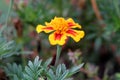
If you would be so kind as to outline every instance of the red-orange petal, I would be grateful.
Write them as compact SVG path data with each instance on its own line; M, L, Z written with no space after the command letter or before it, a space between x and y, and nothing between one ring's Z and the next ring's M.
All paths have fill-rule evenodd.
M77 34L77 32L73 31L75 30L69 29L66 33L70 34L74 36L78 35Z
M54 32L55 33L50 34L49 37L50 44L54 45L58 45L56 44L60 45L64 45L66 41L67 37L65 34L62 34Z
M76 24L72 18L70 18L66 20L68 24L68 27L75 28L81 28L81 24L80 26L77 22Z
M47 26L38 25L36 28L36 31L39 33L43 31L46 33L50 33L50 32L54 31L53 27Z
M85 34L84 31L75 30L71 29L68 29L70 30L66 31L67 36L71 36L69 37L74 38L72 39L76 41L76 42L80 41L80 39L84 37Z
M53 27L44 27L46 28L41 28L44 30L54 30Z
M71 22L68 22L68 26L71 27L71 26L75 26L76 25Z

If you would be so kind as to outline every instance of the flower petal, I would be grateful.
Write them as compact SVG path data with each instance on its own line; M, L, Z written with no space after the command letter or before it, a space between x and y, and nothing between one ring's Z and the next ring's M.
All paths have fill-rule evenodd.
M69 29L66 33L67 33L67 36L71 36L69 37L74 38L72 39L76 41L76 42L80 41L80 39L84 37L85 34L84 31L81 31Z
M50 34L49 36L49 40L51 45L56 45L56 44L60 45L64 45L66 41L67 37L65 34L62 34L54 32L55 33Z
M81 26L77 23L74 22L72 18L70 18L66 20L68 24L69 27L73 28L77 28L81 29Z
M36 28L36 31L39 33L43 31L46 33L50 33L50 32L54 31L53 27L44 26L40 25L39 24Z

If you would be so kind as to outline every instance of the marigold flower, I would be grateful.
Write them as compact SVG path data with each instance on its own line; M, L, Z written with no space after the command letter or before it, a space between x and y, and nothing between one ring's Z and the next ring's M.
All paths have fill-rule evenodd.
M77 23L74 22L72 18L70 18L66 20L64 18L60 17L54 17L56 18L52 19L50 23L45 22L45 26L41 25L39 25L36 27L36 31L39 33L43 31L46 33L50 33L49 38L50 44L53 45L64 45L66 41L67 38L69 37L73 38L73 40L77 42L81 40L80 39L84 37L85 34L83 30L79 30L81 29L81 26Z

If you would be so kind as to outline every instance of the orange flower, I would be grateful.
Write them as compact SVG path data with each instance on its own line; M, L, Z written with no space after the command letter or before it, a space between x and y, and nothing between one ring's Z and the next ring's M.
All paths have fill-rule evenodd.
M52 22L48 23L46 21L45 25L47 26L39 25L36 27L36 31L39 33L43 31L46 33L51 33L49 36L49 40L51 45L58 45L56 44L60 45L64 45L66 41L67 38L69 37L74 38L72 39L76 41L76 42L80 41L80 39L84 37L85 33L84 35L84 31L80 30L81 28L81 26L77 23L74 22L73 19L70 18L66 20L64 18L60 17L56 17L52 20L50 21ZM77 30L74 29L77 28Z

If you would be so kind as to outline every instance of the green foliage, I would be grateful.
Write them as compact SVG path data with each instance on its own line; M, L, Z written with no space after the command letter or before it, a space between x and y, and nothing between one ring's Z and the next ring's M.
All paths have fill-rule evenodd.
M19 49L13 40L9 41L8 40L6 36L5 38L4 30L8 29L7 28L8 19L10 12L12 6L13 0L10 1L10 6L8 12L6 20L6 22L3 20L6 18L2 19L2 18L6 16L0 14L0 24L3 23L1 24L6 23L6 24L1 26L0 31L0 60L3 58L5 58L17 53L18 48ZM3 2L4 2L4 1L3 0ZM3 21L3 22L2 23L2 21Z
M80 69L84 64L85 63L83 63L79 65L74 67L69 70L70 71L68 76L70 76L78 72Z
M81 4L80 6L78 1L78 3L74 2L71 1L73 5L73 7L70 5L70 0L28 0L28 4L26 5L18 1L17 5L14 6L15 12L15 14L17 13L17 15L13 14L13 16L19 18L21 22L22 26L20 26L21 30L22 29L21 33L23 33L21 38L15 39L19 41L18 42L22 43L20 51L23 51L22 53L25 54L24 49L31 50L33 50L33 52L39 47L36 39L36 35L35 33L31 34L32 33L30 32L35 30L36 25L40 24L44 24L45 21L48 21L55 16L71 17L75 19L79 23L81 23L83 27L86 31L86 39L85 37L86 42L80 43L80 45L78 44L74 47L70 45L66 46L66 48L72 48L76 49L76 47L81 49L81 52L83 47L85 47L83 52L81 53L86 53L86 51L89 55L86 59L86 54L82 54L84 60L90 61L89 58L95 61L95 62L98 60L99 54L93 54L95 53L99 53L102 51L98 52L101 48L101 46L105 46L105 48L111 47L111 44L115 44L115 48L117 45L116 54L120 54L120 26L120 0L96 0L97 3L102 17L103 17L103 21L101 22L97 22L96 17L92 8L90 0L86 0L86 4L83 4L84 8L82 10ZM46 62L42 62L42 60L39 60L39 57L36 57L34 61L30 61L29 60L28 65L24 66L18 65L14 63L12 64L8 64L5 68L6 73L9 77L12 80L39 80L37 79L44 80L72 80L71 76L78 72L79 70L83 65L83 64L77 66L70 69L66 68L65 64L59 64L59 65L55 67L50 65L52 59L48 59ZM8 41L5 37L1 36L0 37L0 62L4 63L4 59L2 58L6 58L9 57L14 54L16 54L19 49L14 41ZM43 56L42 52L48 53L45 47L47 44L47 49L49 48L50 49L49 53L53 53L54 49L50 47L50 45L46 43L45 44L45 39L41 38L43 37L47 38L46 35L42 35L40 39L41 44L39 45L43 44L42 46L43 52L41 49L40 55L42 55L42 57L46 59L46 55L48 58L50 54L44 54ZM2 15L1 13L0 16L0 24L3 26L5 22L6 18L6 13L4 14L3 12L7 12L4 10L7 10L7 7L0 7L2 10ZM10 21L8 18L8 26L10 25L11 27L7 27L7 32L5 28L5 31L8 35L11 31L16 26L11 26L13 22L12 22L13 17L10 17ZM119 80L119 74L115 74L116 79L114 80ZM4 4L2 4L4 0L0 0L0 6L4 6L5 2ZM12 36L16 37L16 32L15 35L12 35L8 36L8 38ZM105 80L110 76L105 75ZM67 58L63 54L64 58L62 56L62 59ZM102 23L105 27L100 27ZM5 59L8 63L10 59ZM83 80L83 78L78 74L79 77ZM32 41L31 39L28 35L32 36ZM16 23L18 27L19 28L19 23ZM75 74L75 79L79 79L76 76ZM87 45L90 48L86 48ZM82 58L78 59L76 60L78 61ZM22 65L22 62L18 63ZM66 65L70 66L70 63ZM24 1L26 0L22 0L20 1ZM90 52L87 51L91 50L90 51ZM17 60L16 57L15 60ZM71 41L70 44L72 43Z
M16 13L17 13L20 18L24 23L25 24L29 24L33 26L37 26L36 25L41 23L42 25L44 22L45 21L50 21L50 19L56 16L65 16L69 15L70 7L70 5L66 5L66 4L70 4L69 1L70 0L56 0L58 1L54 0L43 0L45 1L39 0L35 0L37 1L29 1L29 3L25 6L21 6L20 9L18 5L16 5L17 9L15 12Z
M116 55L120 55L119 52L120 54L120 49L119 51L120 45L119 47L120 41L120 36L119 38L120 34L120 13L119 15L120 11L120 0L113 0L105 1L107 0L101 1L103 0L99 0L97 1L103 17L104 17L104 20L106 24L106 27L105 27L103 35L104 39L106 39L108 42L108 40L113 44L115 44L117 49L116 50Z
M41 73L43 70L41 66L41 64L42 60L39 61L39 57L36 57L33 63L30 61L28 62L28 66L25 67L24 78L24 80L38 80L38 78L41 74Z
M120 11L120 0L108 0L110 1L102 0L104 1L100 0L97 0L97 2L101 11L102 15L105 19L105 21L109 27L111 24L114 28L115 29L112 29L116 31L120 29L120 22L119 24L120 17L120 13L119 15Z
M4 68L7 74L7 77L8 75L10 79L13 80L22 80L23 78L23 73L22 66L20 65L18 65L14 63L13 65L8 63L6 68L5 66Z
M49 80L64 80L67 76L69 72L70 71L66 70L66 68L64 64L59 64L56 69L55 71L55 68L51 69L50 68L47 74L49 76L48 79Z
M5 58L17 53L18 48L13 40L11 41L7 41L7 39L6 39L2 36L0 36L0 59Z
M120 80L120 73L116 73L114 77L115 80Z
M76 66L70 69L67 69L65 65L63 64L59 64L57 67L51 66L48 65L51 63L52 59L49 59L44 63L43 64L41 59L40 61L38 55L33 62L31 61L29 61L27 66L25 66L25 69L21 69L23 68L19 65L17 65L14 63L13 65L9 64L8 63L6 68L5 66L5 71L7 75L8 75L11 80L38 80L40 78L44 80L44 79L51 80L64 80L68 79L74 74L78 72L79 70L83 65L83 64L78 65L80 66Z
M82 64L81 64L70 69L67 69L65 65L66 64L60 64L56 67L58 68L51 67L53 68L49 69L48 74L47 72L48 78L46 79L51 80L67 80L68 79L69 80L71 76L78 72L79 72L80 68L84 65Z

